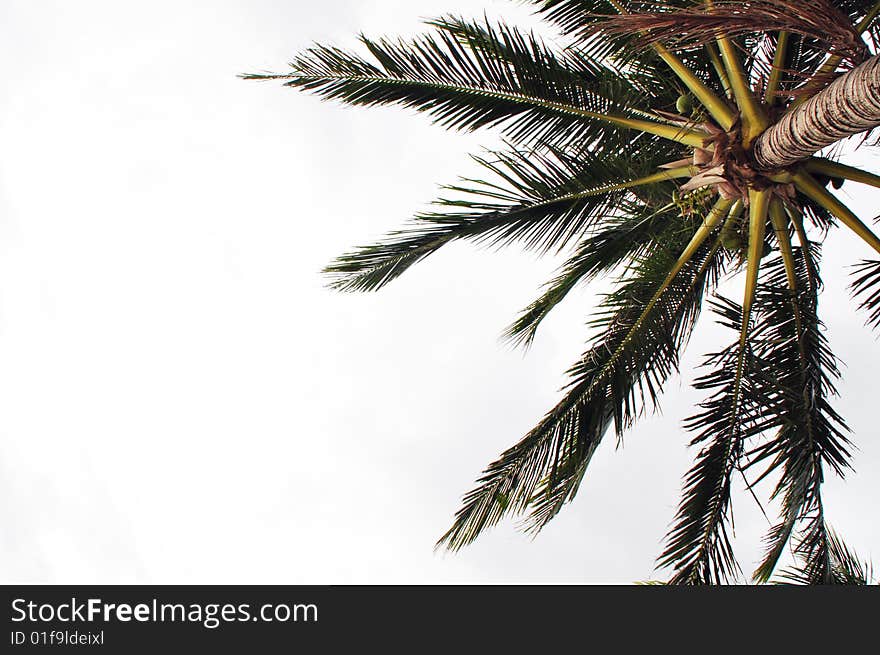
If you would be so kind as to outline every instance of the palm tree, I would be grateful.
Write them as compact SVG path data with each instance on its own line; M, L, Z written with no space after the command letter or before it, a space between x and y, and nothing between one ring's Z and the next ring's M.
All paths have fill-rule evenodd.
M376 291L447 243L464 239L491 246L518 243L541 253L567 251L567 261L505 333L512 342L528 346L542 320L575 287L601 276L616 275L616 288L603 299L592 320L597 335L569 370L570 380L560 401L535 427L487 467L437 546L458 550L507 515L524 515L526 530L540 531L575 495L593 454L607 432L624 433L642 413L656 409L664 383L674 372L705 301L731 331L731 342L706 358L707 371L694 383L709 396L686 422L698 454L683 483L683 497L659 559L674 583L715 584L742 579L731 541L729 508L733 475L772 480L781 515L767 535L765 555L752 579L769 582L787 548L799 563L786 579L807 583L868 582L867 568L833 535L824 516L821 488L827 470L841 476L851 467L848 429L830 404L839 370L817 312L822 242L832 226L845 226L880 253L880 238L828 189L850 181L880 188L880 176L816 154L821 149L880 125L880 63L868 43L880 38L880 2L861 0L808 0L700 1L534 0L538 12L561 30L562 46L551 47L534 35L504 24L447 17L429 22L429 33L411 40L361 39L368 56L319 45L299 55L286 73L244 75L248 79L272 80L354 105L400 105L423 111L445 128L467 131L493 127L505 136L506 148L477 158L488 176L452 185L434 207L382 241L345 254L326 268L334 288L344 291ZM880 327L880 259L858 262L854 290L873 327ZM745 294L736 302L716 293L720 279L743 273Z

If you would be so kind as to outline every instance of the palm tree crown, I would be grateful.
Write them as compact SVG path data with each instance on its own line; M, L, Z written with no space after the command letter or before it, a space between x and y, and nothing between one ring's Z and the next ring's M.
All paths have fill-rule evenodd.
M507 515L524 515L526 528L537 532L575 495L597 445L610 430L620 436L644 411L654 409L706 302L731 332L731 342L706 358L706 371L695 383L708 397L686 422L697 455L683 483L683 497L659 559L675 583L722 583L740 578L729 527L732 477L740 472L774 480L781 515L767 535L765 556L752 579L768 582L790 544L800 564L782 577L805 583L866 582L871 574L827 526L820 489L827 470L841 476L850 466L849 430L830 404L839 370L817 314L822 240L831 226L847 227L879 253L880 238L829 190L849 181L880 187L880 177L814 153L844 138L880 126L880 61L873 53L880 3L856 0L654 1L534 0L539 12L562 31L564 46L550 47L534 35L504 24L447 17L429 22L429 33L411 40L362 40L366 55L316 45L295 58L288 73L243 76L249 79L276 79L326 98L364 106L396 104L424 111L449 130L496 129L506 137L507 148L476 158L489 175L450 186L434 208L380 242L353 250L326 267L333 287L345 291L376 291L448 242L463 239L494 245L518 243L541 253L565 250L570 256L540 295L506 330L507 339L529 345L543 319L573 288L599 276L616 275L617 282L591 318L598 335L568 372L570 380L561 399L532 430L489 465L438 544L458 550ZM880 259L861 261L853 286L874 327L880 326ZM734 301L715 293L721 277L743 273L745 295Z

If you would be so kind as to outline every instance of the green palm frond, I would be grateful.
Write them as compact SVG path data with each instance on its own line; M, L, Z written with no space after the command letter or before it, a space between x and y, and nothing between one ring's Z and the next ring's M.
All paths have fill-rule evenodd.
M675 573L671 581L675 584L717 584L727 581L739 571L726 528L732 472L739 464L745 436L755 423L760 423L753 400L755 394L749 372L755 357L753 347L755 339L752 314L762 254L766 247L765 234L770 198L766 191L750 190L749 223L744 300L741 307L727 301L715 305L725 323L738 319L739 339L735 344L709 359L718 367L715 371L697 380L695 387L715 390L713 396L702 404L703 412L688 419L687 428L700 432L691 445L705 444L694 466L685 477L684 493L674 525L668 535L668 545L660 560L661 565L674 567Z
M800 563L800 567L787 569L781 573L781 578L789 582L813 585L825 585L834 583L834 561L832 553L832 535L825 521L823 506L818 504L813 514L808 520L805 528L794 548L795 556Z
M796 104L803 101L820 90L845 68L847 63L842 56L825 52L819 42L804 40L803 56L800 61L794 61L789 71L809 71L810 75L801 75L802 80L807 78L808 82L796 89ZM839 10L847 16L855 34L864 35L876 46L880 32L878 28L877 20L880 15L880 3L875 0L841 0L838 4Z
M606 20L620 16L619 5L634 13L694 11L697 2L686 0L643 2L611 2L607 0L532 0L543 14L568 33L591 45L597 53L621 60L640 61L647 56L646 39L634 30L624 34L611 34L601 30ZM803 97L803 88L811 88L810 95L830 81L846 59L829 57L829 33L820 32L810 17L816 15L800 3L783 0L777 2L762 2L782 15L789 14L796 25L804 20L800 33L789 33L788 43L782 64L779 95L789 97ZM742 35L733 39L739 51L754 54L745 64L746 70L753 79L769 78L773 56L764 54L775 50L775 34L769 41L762 34L779 30L786 24L779 20L775 23L755 22L756 31L748 31L746 25L742 25ZM873 0L841 0L833 3L833 11L848 20L840 21L841 29L830 23L833 29L847 30L848 26L861 26L873 43L880 43L880 26L877 19L878 3ZM710 59L701 55L699 47L689 45L681 37L687 30L681 25L671 33L678 42L678 55L687 66L716 93L723 94L719 79L711 74ZM754 22L754 15L745 15L743 21ZM830 58L835 60L831 68L823 68Z
M627 160L620 158L612 163L585 154L575 159L556 151L546 153L494 152L474 159L492 175L490 181L467 179L460 185L445 187L453 196L435 201L440 210L417 216L410 228L394 232L381 242L358 249L339 258L324 270L332 278L331 287L348 291L362 291L379 289L417 262L453 240L464 239L491 246L515 242L540 252L563 248L569 243L580 238L598 219L611 211L630 185L640 183L642 176L627 180ZM646 175L656 183L675 175L675 171L660 170ZM639 166L653 163L649 159Z
M704 249L684 269L674 285L667 289L656 307L646 306L634 321L633 296L641 292L641 280L636 278L609 296L605 301L606 315L601 314L592 322L596 328L627 332L627 336L615 352L623 354L614 365L619 368L609 382L608 389L619 404L614 405L613 423L618 439L643 411L657 407L664 383L672 373L677 372L680 353L695 324L703 294L714 286L723 266L724 257L719 253L720 243ZM530 515L525 525L531 532L538 532L575 496L590 460L575 451L566 453L540 484L530 502ZM644 370L638 357L626 357L626 348L661 348L661 357ZM639 320L651 322L650 332L644 334ZM664 333L668 340L658 339L657 332ZM572 372L577 376L580 372L576 367Z
M864 260L855 266L855 274L858 276L851 285L854 297L862 299L859 308L869 313L868 324L876 329L880 328L880 260Z
M604 151L619 151L629 140L631 128L645 130L674 139L690 139L698 145L700 135L643 118L631 110L649 103L642 89L631 87L615 70L585 56L566 57L553 52L534 35L524 35L513 27L485 25L471 30L465 22L435 21L435 32L410 41L374 40L360 37L373 60L332 47L314 46L291 62L292 72L281 74L248 74L245 79L284 80L286 85L317 93L321 97L363 106L397 104L430 113L438 124L450 129L468 131L491 126L500 126L509 139L520 142L592 143ZM462 30L481 34L481 38L461 39Z
M627 98L626 110L635 116L655 121L662 120L654 110L674 111L678 93L675 88L661 82L662 78L657 70L658 66L665 66L657 57L643 56L633 61L628 50L620 50L615 58L608 50L607 46L577 47L570 46L553 54L570 69L576 71L612 71L613 75L604 77L601 86L595 85L595 91L605 98ZM488 21L481 23L452 16L448 16L427 22L428 24L456 36L467 49L495 58L503 65L514 65L522 59L520 52L530 50L534 52L544 47L532 33L527 36L508 26L501 24L494 28L489 25ZM535 80L540 85L543 73Z
M667 536L667 546L658 560L660 566L674 568L672 584L717 584L726 582L739 573L727 525L731 479L741 457L745 437L760 430L760 418L754 410L752 400L755 395L750 374L753 369L751 343L743 344L739 336L732 345L708 357L704 366L714 369L695 381L694 388L714 390L713 395L701 404L702 412L689 418L685 424L687 429L699 432L690 445L703 445L694 465L685 476L682 499L674 523ZM711 303L722 324L739 334L743 327L742 307L733 302L722 298Z
M765 268L753 305L738 408L733 401L740 341L706 362L716 369L698 380L695 386L718 390L703 406L704 412L688 420L688 428L702 430L693 444L708 442L686 479L685 496L660 564L677 567L673 582L720 583L737 573L726 523L731 477L737 468L765 467L758 481L775 471L782 471L774 495L782 497L783 519L766 535L767 552L754 577L760 581L768 580L797 523L807 521L822 510L820 488L823 478L823 464L840 475L849 467L849 442L844 433L845 424L827 401L834 394L833 379L839 373L816 312L818 286L809 279L818 254L817 245L810 244L811 251L793 249L794 269L788 268L783 257L771 261ZM727 327L739 331L742 319L740 306L724 300L715 306ZM761 439L760 444L746 451L745 443ZM796 294L790 288L791 276L797 281ZM813 541L819 538L808 529Z
M826 468L841 476L850 466L849 441L844 433L845 423L830 405L829 398L836 394L833 383L839 372L817 313L818 289L810 283L808 259L818 260L818 244L809 244L809 250L798 248L793 250L790 266L783 258L774 259L766 268L767 274L756 297L755 356L761 367L751 373L764 406L763 415L771 419L763 425L765 431L774 431L773 436L751 450L746 456L746 468L763 466L759 480L778 470L781 475L772 496L782 498L782 520L771 529L766 538L766 555L755 573L756 581L765 582L769 579L797 524L822 511L820 489Z
M603 17L616 14L618 10L614 2L607 0L531 0L531 3L537 6L540 13L548 20L559 26L565 33L580 36L590 35L587 30L597 22L603 20Z
M533 530L542 527L574 493L591 457L606 431L613 425L619 434L630 425L646 406L655 406L664 380L677 369L680 348L689 335L697 316L706 281L717 279L710 271L717 263L717 247L706 246L696 256L688 260L670 283L669 274L678 267L679 258L695 229L694 223L669 226L665 245L633 266L619 290L607 297L593 325L602 334L569 373L572 379L563 398L530 433L488 467L475 489L468 493L451 529L437 543L455 550L473 541L483 530L497 523L505 514L530 512L529 525Z
M627 70L635 70L645 73L652 69L672 72L684 87L695 96L706 110L723 129L728 130L736 123L736 114L723 99L730 81L727 77L713 78L711 72L713 68L720 73L716 61L711 61L704 57L687 57L684 61L681 54L674 54L660 42L649 38L637 29L610 33L604 28L611 17L629 14L625 4L616 0L605 2L553 2L538 2L542 12L575 39L575 48L581 52L586 52L602 59L612 60ZM656 58L645 57L640 51L648 51L648 46Z
M836 535L824 522L821 517L817 517L811 524L809 532L796 550L800 565L788 568L781 574L779 582L783 584L808 585L839 585L860 586L872 584L873 570L870 562L863 560Z
M573 254L564 264L557 275L547 283L541 296L524 309L516 320L504 332L504 338L517 345L529 346L534 339L540 324L565 298L578 285L586 283L601 274L610 272L620 266L624 266L646 253L650 247L659 243L669 223L677 220L680 212L679 206L670 203L654 209L654 203L644 204L637 198L633 201L621 200L616 207L617 215L605 217L601 224L584 239Z

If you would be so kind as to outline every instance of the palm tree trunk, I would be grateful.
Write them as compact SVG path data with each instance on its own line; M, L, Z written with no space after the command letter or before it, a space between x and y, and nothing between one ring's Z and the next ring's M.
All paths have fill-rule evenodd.
M784 115L778 122L767 129L756 141L754 147L755 162L763 170L775 170L791 165L842 139L865 131L880 125L880 56L875 56L841 76L823 90Z

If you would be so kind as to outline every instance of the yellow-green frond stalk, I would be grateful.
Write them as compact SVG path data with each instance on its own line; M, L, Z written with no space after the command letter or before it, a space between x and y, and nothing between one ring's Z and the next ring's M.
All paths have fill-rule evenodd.
M711 43L707 43L705 46L713 67L721 83L727 97L730 98L732 94L731 84L722 60L715 44Z
M674 278L694 255L706 239L711 233L720 223L728 213L734 201L723 198L719 198L711 209L676 263L661 288L663 289L667 288Z
M780 252L784 263L787 281L791 290L795 291L797 287L795 265L794 257L789 232L789 222L782 201L775 197L770 204L770 216L777 240Z
M866 225L845 205L807 173L801 172L792 176L798 190L828 211L859 236L876 251L880 254L880 238Z
M732 109L707 86L675 55L660 43L655 41L651 44L653 48L674 73L703 105L715 121L725 130L729 130L735 122L735 115ZM617 0L610 0L611 5L621 14L628 13L627 9Z
M741 113L743 124L743 145L748 148L751 143L768 126L768 120L751 89L739 57L728 37L719 31L716 41L730 82L734 97ZM707 0L706 4L711 9L713 5L712 0Z
M786 59L788 47L790 39L790 34L785 31L781 31L778 35L775 54L773 59L772 68L765 91L764 102L769 105L774 104L777 100L776 95L779 90Z
M620 127L636 130L651 134L693 147L703 147L708 135L699 131L656 122L588 111L585 110L579 113L587 117L613 124Z
M818 282L818 274L816 270L812 259L809 255L809 240L803 222L803 214L800 208L795 205L790 204L785 206L786 212L794 228L798 238L799 245L806 255L809 286L811 293L816 290Z
M808 172L827 176L832 178L832 183L835 179L844 180L848 180L861 183L880 188L880 176L867 171L819 157L812 157L804 164Z
M728 105L695 76L680 59L659 43L653 43L654 48L657 53L706 109L712 117L724 130L728 130L734 125L735 115Z
M633 324L618 350L612 357L612 361L616 358L632 337L641 327L657 303L684 267L690 262L707 238L728 212L733 201L722 198L719 198L707 215L702 223L661 284L645 306L637 320ZM710 258L717 250L717 244L710 254ZM592 392L592 384L587 393ZM709 260L703 266L708 266Z
M633 332L638 329L641 323L650 313L653 308L681 271L691 260L710 234L727 214L733 201L722 198L719 198L707 215L704 221L697 230L694 235L669 272L661 285L646 305L641 315L632 328Z
M741 249L743 244L740 232L740 221L744 208L744 204L742 200L735 201L730 210L727 218L721 230L721 243L726 250L737 251Z
M741 348L745 347L751 311L756 291L761 258L763 254L764 238L771 192L750 190L749 194L750 202L748 256L743 306L743 322L740 340Z

